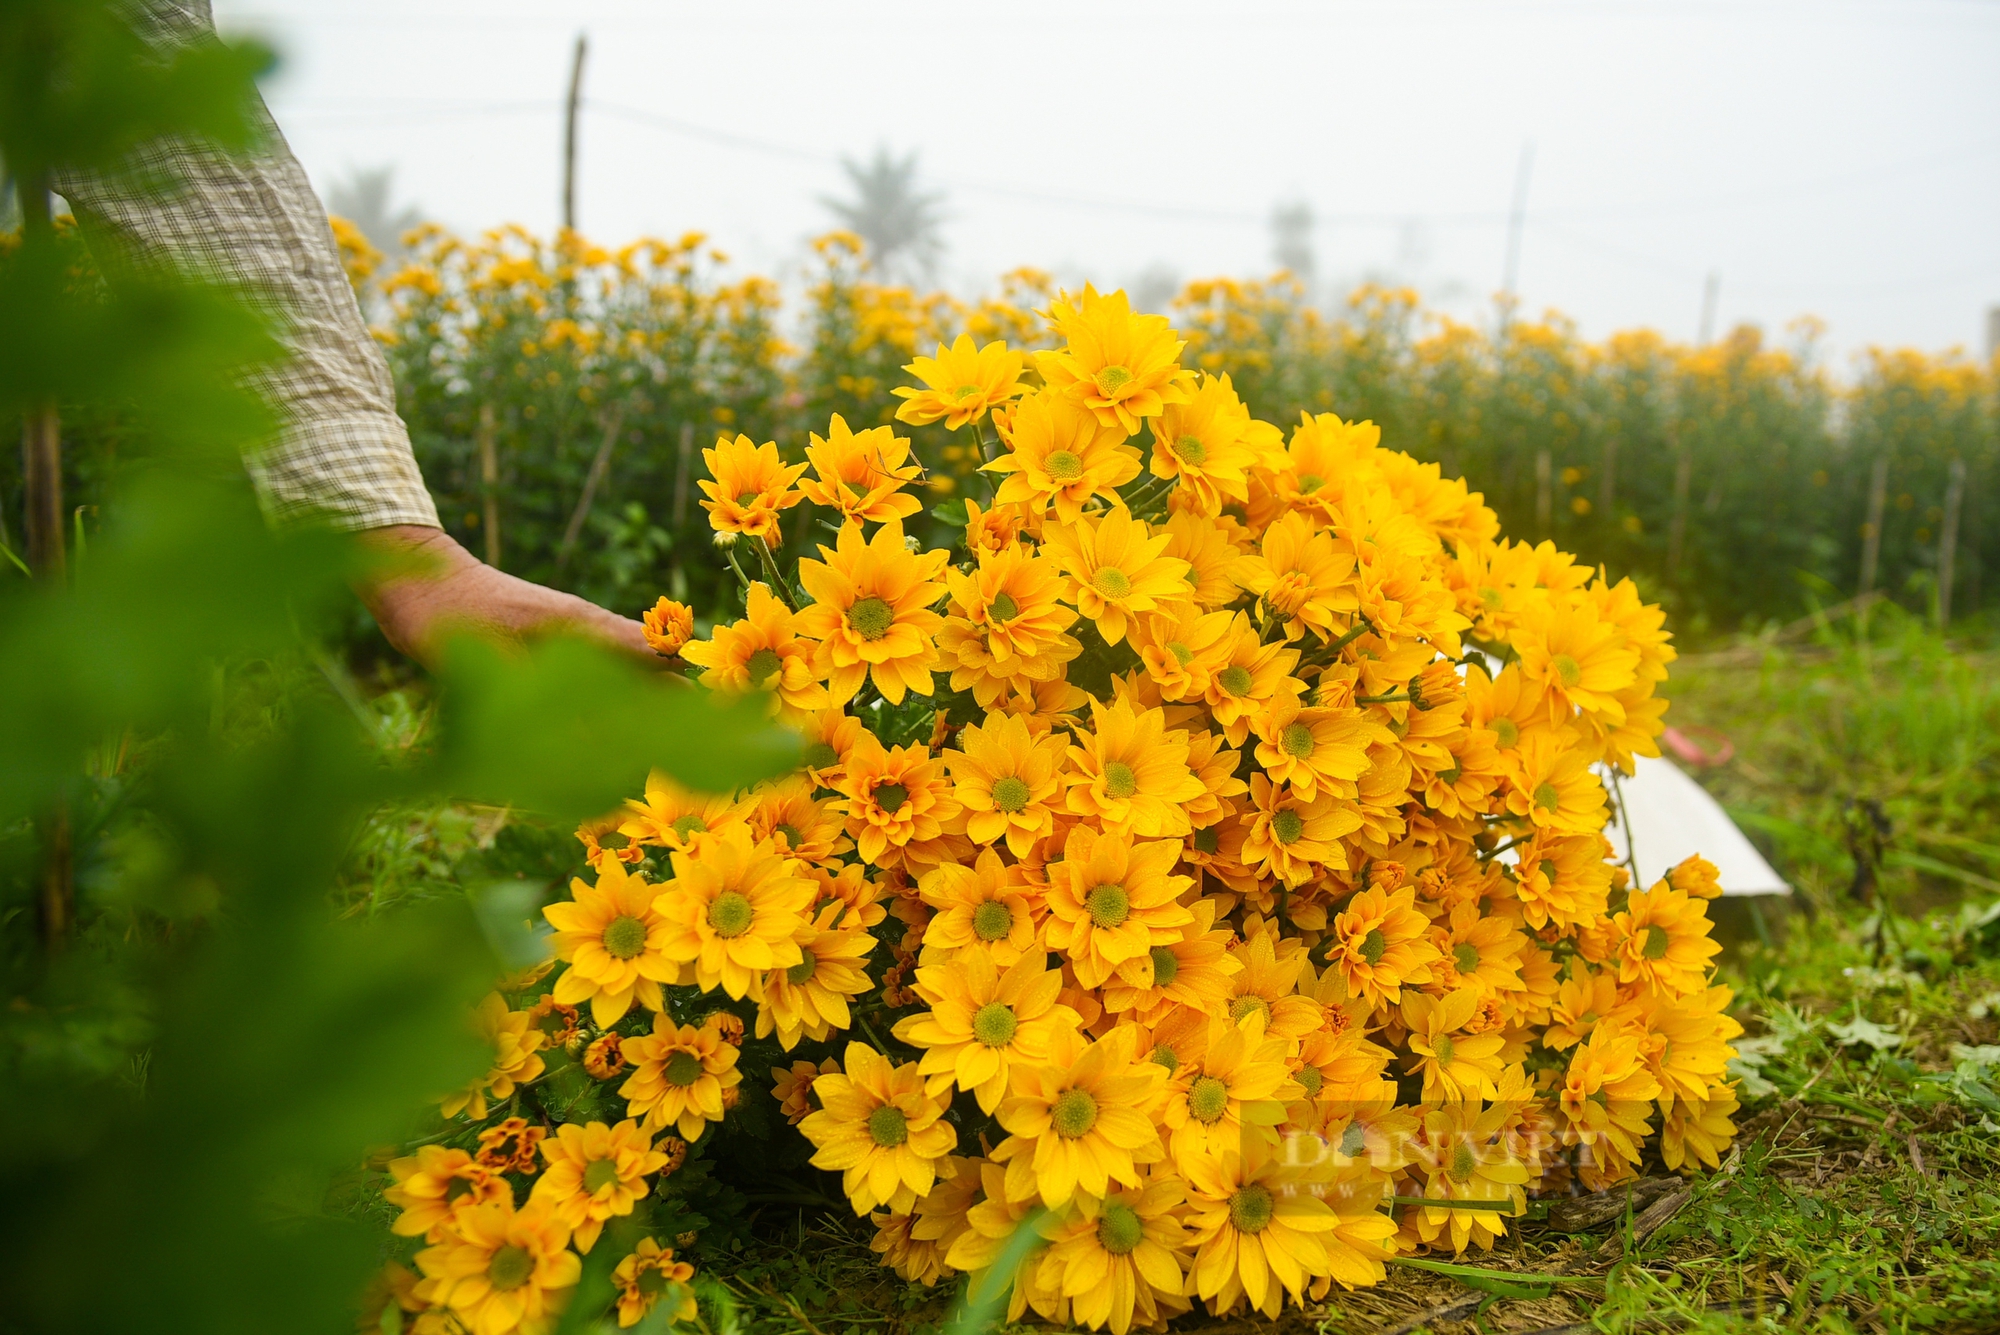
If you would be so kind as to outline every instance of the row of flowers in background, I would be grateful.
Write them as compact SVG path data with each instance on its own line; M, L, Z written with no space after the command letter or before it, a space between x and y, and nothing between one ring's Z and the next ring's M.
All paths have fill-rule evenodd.
M1993 593L1985 571L2000 567L2000 529L1983 500L2000 477L2000 403L1994 371L1955 355L1871 351L1844 380L1821 362L1809 323L1776 347L1751 327L1695 348L1640 330L1589 343L1562 317L1514 318L1487 332L1424 311L1412 292L1363 287L1331 314L1313 309L1285 279L1192 283L1172 304L1193 367L1225 375L1274 422L1327 411L1375 420L1410 454L1474 478L1512 533L1547 539L1638 580L1694 634L1784 616L1873 587L1921 608L1947 579L1953 609L1972 611ZM790 461L835 413L857 430L891 421L900 369L918 351L962 333L1031 349L1049 346L1035 313L1053 294L1049 275L1018 270L977 303L874 282L854 237L822 237L797 310L767 278L730 279L725 260L698 235L607 250L575 236L549 241L513 227L469 241L429 229L397 270L380 269L356 232L339 229L386 341L422 464L450 528L475 551L491 551L510 569L622 606L651 589L670 588L708 617L724 599L695 505L700 451L720 434L778 441ZM930 426L911 433L932 505L962 487L975 458L949 430ZM804 528L784 535L787 560L810 554Z
M1715 870L1695 857L1649 888L1608 862L1606 773L1657 753L1670 648L1660 608L1547 543L1508 542L1478 493L1380 442L1377 427L1321 413L1287 433L1253 417L1228 377L1195 371L1168 321L1089 290L1052 299L1039 353L965 340L909 362L893 424L857 430L834 414L796 462L740 433L702 451L698 503L732 594L706 636L686 602L662 597L646 616L649 639L716 691L754 695L804 736L800 771L736 795L691 794L657 774L626 808L578 830L585 869L545 911L554 958L492 995L480 1013L494 1060L387 1175L408 1255L381 1290L421 1330L544 1331L591 1259L610 1259L624 1326L669 1300L686 1311L689 1257L726 1270L728 1218L701 1205L716 1180L787 1208L809 1198L868 1220L886 1265L925 1286L965 1273L970 1293L1008 1296L1008 1315L1128 1332L1190 1309L1265 1314L1380 1281L1393 1258L1492 1247L1537 1194L1630 1181L1643 1166L1714 1167L1735 1133L1731 993L1713 979ZM924 506L905 428L936 431L983 463L958 486L964 516L933 546L905 528ZM780 544L799 527L815 537L815 556L781 567ZM1006 1246L1024 1228L1045 1245L1024 1255Z

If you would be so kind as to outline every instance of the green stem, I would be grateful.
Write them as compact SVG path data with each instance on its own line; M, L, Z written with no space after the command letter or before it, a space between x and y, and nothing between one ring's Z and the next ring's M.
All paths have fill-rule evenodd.
M769 547L762 539L754 539L760 560L778 596L789 610L796 612L797 606L791 590L779 572Z
M1368 705L1407 702L1412 700L1411 695L1406 691L1399 693L1393 693L1376 696L1361 696L1355 698L1354 703L1358 705Z

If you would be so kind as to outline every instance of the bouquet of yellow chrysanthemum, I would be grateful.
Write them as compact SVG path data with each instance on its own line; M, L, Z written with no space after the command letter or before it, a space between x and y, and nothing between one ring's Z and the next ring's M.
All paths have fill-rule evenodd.
M1655 1135L1664 1165L1711 1164L1733 1133L1727 988L1711 985L1713 869L1696 858L1647 890L1608 863L1606 774L1656 752L1669 648L1659 610L1553 548L1506 543L1480 495L1380 443L1374 425L1308 415L1289 435L1252 417L1227 380L1185 370L1169 323L1088 288L1047 313L1061 347L1033 358L966 339L914 364L899 419L974 431L996 486L963 502L963 536L931 551L905 532L919 470L890 426L855 433L837 417L797 465L741 436L708 452L707 511L744 585L744 617L696 641L688 611L662 599L648 631L715 690L761 693L805 738L800 772L733 797L695 795L657 776L627 811L581 830L592 874L547 910L555 961L483 1012L498 1055L487 1077L446 1100L480 1149L429 1147L393 1165L399 1232L429 1239L403 1304L485 1335L539 1328L606 1227L760 1104L873 1223L887 1264L926 1285L955 1274L1048 1320L1126 1332L1190 1309L1264 1312L1379 1280L1396 1252L1490 1247L1534 1192L1631 1178ZM650 1236L615 1271L626 1326L666 1293L685 1303L686 1266ZM816 507L832 538L788 580L772 557L781 516L801 502ZM1046 1241L1008 1274L993 1272L1008 1238L1026 1226ZM760 1046L781 1064L746 1081L741 1052Z

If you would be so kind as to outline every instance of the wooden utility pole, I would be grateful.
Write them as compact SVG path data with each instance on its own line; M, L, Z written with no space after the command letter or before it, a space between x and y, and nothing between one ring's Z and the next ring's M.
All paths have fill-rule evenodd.
M486 564L497 569L501 566L502 554L498 484L497 435L494 409L490 400L480 405L476 438L482 485L482 515Z
M1502 288L1504 300L1502 324L1510 320L1517 293L1518 270L1525 219L1525 209L1535 153L1534 141L1530 140L1524 143L1518 164L1514 195L1509 217L1505 263Z
M1673 499L1668 542L1668 567L1670 576L1678 574L1684 550L1688 498L1691 484L1692 464L1691 452L1684 443L1676 440L1676 465L1673 488Z
M564 149L563 184L563 228L574 233L577 225L575 186L581 84L587 47L586 36L579 32L575 44L567 101Z
M1938 624L1941 629L1949 624L1955 571L1955 558L1967 469L1962 459L1954 458L1950 464L1948 485L1945 501L1938 562Z
M1877 457L1872 468L1863 535L1864 542L1861 563L1858 597L1864 600L1874 591L1877 577L1889 466L1889 459L1886 453Z
M1551 536L1552 518L1552 459L1548 449L1539 449L1535 457L1535 472L1536 486L1535 515L1538 537L1547 538Z

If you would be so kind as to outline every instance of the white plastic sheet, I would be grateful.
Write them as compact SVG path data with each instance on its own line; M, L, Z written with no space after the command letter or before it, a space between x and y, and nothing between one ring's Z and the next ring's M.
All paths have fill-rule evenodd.
M1708 792L1669 760L1639 757L1634 777L1618 777L1626 810L1622 819L1616 814L1605 832L1615 849L1615 860L1623 864L1627 856L1628 824L1630 845L1636 854L1637 883L1641 888L1653 885L1674 865L1697 852L1717 867L1724 896L1789 895L1791 890ZM1609 776L1600 771L1599 776L1610 790Z

